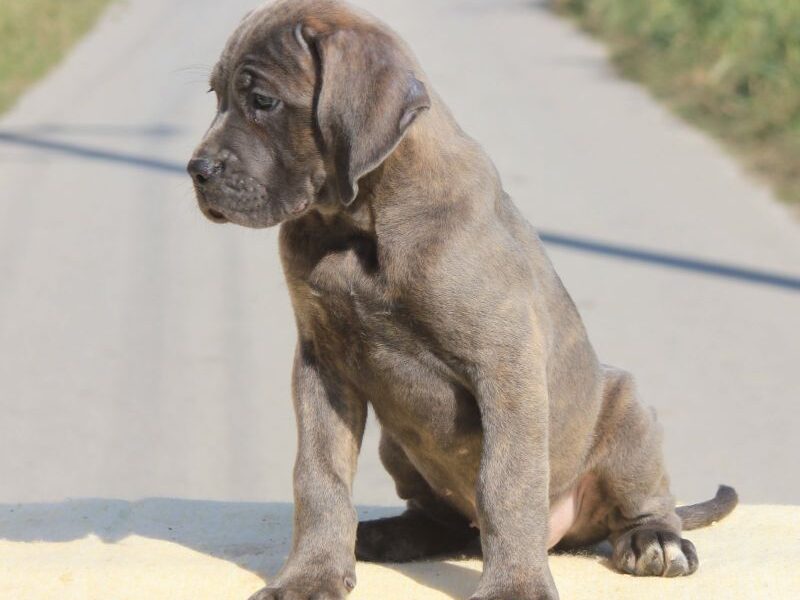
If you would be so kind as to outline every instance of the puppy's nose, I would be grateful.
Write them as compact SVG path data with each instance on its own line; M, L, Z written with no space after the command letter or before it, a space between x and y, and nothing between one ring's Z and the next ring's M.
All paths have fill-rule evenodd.
M222 162L208 159L204 157L194 158L188 163L187 169L190 175L197 184L202 185L213 179L219 175L224 171L224 165Z

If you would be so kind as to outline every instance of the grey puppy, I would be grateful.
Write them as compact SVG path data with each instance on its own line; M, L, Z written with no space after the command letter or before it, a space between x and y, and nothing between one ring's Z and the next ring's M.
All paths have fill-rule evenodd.
M334 0L299 0L268 5L249 14L231 37L210 79L219 102L216 117L189 165L201 210L213 221L265 228L282 222L279 247L299 330L292 384L299 439L294 475L295 515L293 547L283 570L253 599L343 599L355 584L355 560L400 561L464 551L479 540L485 567L473 600L539 600L559 597L546 560L549 547L576 547L609 538L616 568L635 575L673 576L690 574L699 566L695 548L680 532L722 518L736 505L736 492L723 486L713 501L676 510L662 461L660 431L651 412L640 406L630 374L598 363L577 311L533 231L503 190L495 167L479 146L461 130L400 38L380 22ZM401 516L358 524L350 493L369 404L383 428L379 454L409 509Z

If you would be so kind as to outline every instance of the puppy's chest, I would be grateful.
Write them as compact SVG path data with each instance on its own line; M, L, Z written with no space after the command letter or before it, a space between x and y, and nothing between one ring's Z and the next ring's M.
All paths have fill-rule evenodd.
M422 356L430 355L425 336L421 334L411 311L403 300L392 295L368 246L355 245L325 255L309 273L306 282L309 301L306 306L306 315L311 326L311 334L322 359L337 371L345 371L362 382L392 379L394 374L410 361L415 362Z
M310 269L305 280L308 301L306 305L307 314L318 342L331 349L350 354L364 351L366 347L380 339L389 336L397 329L400 309L396 301L391 299L378 265L374 249L368 242L354 240L343 247L327 251Z
M312 337L319 360L333 376L368 396L379 418L400 443L435 449L452 446L463 452L465 435L471 439L480 431L480 419L476 404L470 392L458 383L451 369L436 353L426 331L406 302L391 296L376 264L368 260L354 247L341 251L329 253L316 263L306 279L309 302L305 304L306 320L310 325L307 335Z

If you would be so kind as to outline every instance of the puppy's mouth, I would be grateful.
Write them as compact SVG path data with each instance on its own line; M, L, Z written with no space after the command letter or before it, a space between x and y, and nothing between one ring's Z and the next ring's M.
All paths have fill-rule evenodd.
M196 189L198 204L201 211L207 219L216 224L224 224L231 223L246 227L259 229L274 226L286 220L299 217L306 213L312 204L311 199L303 198L288 202L275 199L267 203L265 195L254 200L262 201L262 205L244 206L241 198L209 197L208 190L202 189ZM234 206L230 206L231 202Z
M294 203L288 208L283 205L275 206L269 205L248 210L239 210L228 207L219 208L216 204L212 207L203 195L199 195L201 211L206 218L216 224L224 224L231 223L246 227L259 229L274 226L286 220L300 217L308 211L312 203L308 199L303 199Z
M219 211L215 209L210 208L206 208L203 212L209 220L215 223L228 223L229 219L225 215Z

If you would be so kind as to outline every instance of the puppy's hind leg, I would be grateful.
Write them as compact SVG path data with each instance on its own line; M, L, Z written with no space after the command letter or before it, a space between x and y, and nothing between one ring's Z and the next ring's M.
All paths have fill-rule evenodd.
M627 372L606 368L603 407L598 428L598 461L595 471L609 503L608 521L609 539L613 548L612 562L620 571L639 576L672 576L689 575L697 569L699 563L694 544L681 537L682 525L676 511L662 457L660 429L652 412L644 408L638 401L632 377Z
M363 521L358 524L356 539L356 558L363 561L378 562L406 562L439 555L455 554L468 551L479 536L478 530L471 527L468 521L436 496L427 483L408 459L403 450L384 431L380 445L380 454L382 462L395 481L399 497L407 500L408 510L399 516L368 521Z
M433 556L450 555L465 552L478 537L478 531L470 527L466 522L458 526L437 521L424 512L416 509L410 509L398 516L362 522L358 524L356 543L356 558L363 561L374 562L406 562L428 558Z

